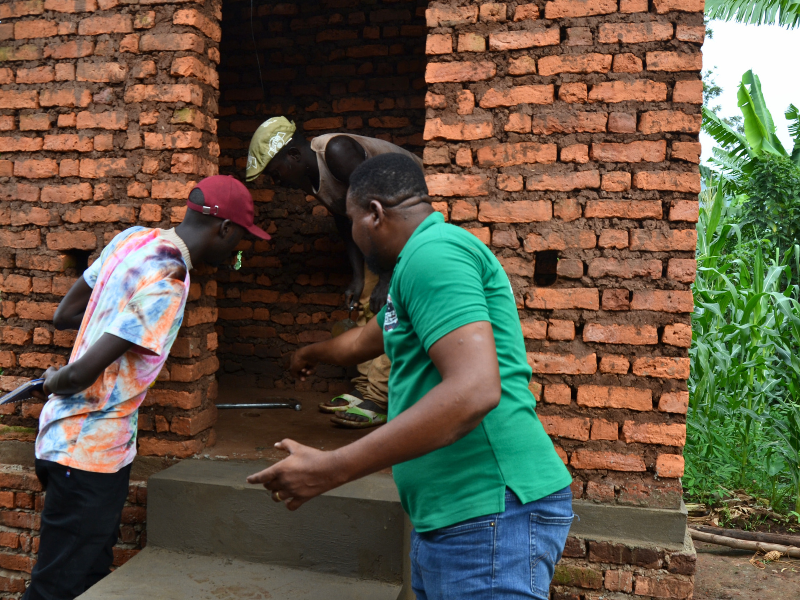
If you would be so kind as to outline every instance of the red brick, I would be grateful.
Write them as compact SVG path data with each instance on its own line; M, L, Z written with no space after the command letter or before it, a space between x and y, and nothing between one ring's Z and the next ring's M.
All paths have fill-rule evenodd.
M583 341L613 344L648 345L658 344L658 334L656 328L651 325L622 325L614 324L606 325L595 323L588 323L584 326L583 335Z
M138 444L139 444L138 453L144 456L167 456L179 458L187 458L201 451L203 447L203 441L195 439L180 441L166 440L150 437L139 437Z
M171 133L144 133L144 140L145 148L149 150L179 149L194 148L202 148L202 132L196 131L176 131Z
M19 17L29 15L38 15L43 13L44 9L43 4L41 0L20 0L13 1L0 5L0 19L5 19Z
M176 11L173 17L173 23L176 25L185 25L193 27L201 31L208 37L216 42L220 42L222 37L220 24L210 19L197 10L193 9L184 9Z
M20 355L19 360L20 366L26 368L31 368L46 369L52 366L58 368L62 367L67 363L66 358L60 355L49 353L27 353Z
M533 309L542 310L576 309L599 310L599 290L590 288L532 288L526 296L526 306Z
M669 72L686 71L700 71L702 68L702 52L685 53L662 51L646 52L647 69L650 71L665 71Z
M24 61L39 60L42 54L39 47L31 44L27 44L16 47L0 47L0 60L7 61Z
M18 138L6 137L0 137L0 147L6 152L31 152L41 150L43 146L43 142L42 138L36 137L22 137Z
M536 173L529 176L526 181L526 189L534 191L543 191L547 190L568 192L577 189L596 188L600 187L600 176L599 171L595 170L590 171L570 172L558 173L560 172L549 172Z
M670 208L669 217L669 221L683 221L696 223L699 219L699 202L694 200L674 200Z
M195 381L206 375L214 374L219 369L219 361L215 355L190 365L172 364L170 375L172 381L187 382Z
M535 4L522 4L516 6L513 20L517 22L525 20L535 20L539 18L539 7Z
M616 0L555 0L545 4L545 19L551 19L577 17L583 17L597 15L610 14L617 11L617 4Z
M611 69L612 61L612 56L610 55L595 53L587 53L589 54L569 55L557 55L544 57L540 58L538 63L539 75L546 76L562 73L591 73L595 72L606 73Z
M30 277L29 277L12 274L7 276L0 286L1 290L9 293L29 294L32 288L32 282Z
M627 14L641 12L648 12L649 8L649 0L620 0L620 12Z
M94 36L95 35L119 33L129 33L133 31L133 19L131 15L127 14L114 14L110 15L97 15L85 18L80 21L78 25L78 35Z
M683 447L686 441L686 425L680 424L635 423L634 421L626 420L623 425L622 432L623 440L627 443L641 443Z
M51 116L47 113L33 113L35 114L20 115L20 131L33 130L41 131L48 130L52 127L52 121Z
M520 113L513 113L509 115L507 124L503 127L505 131L512 131L522 133L529 133L531 130L531 117L532 116Z
M589 162L588 146L584 144L572 144L574 145L567 146L561 149L560 156L560 162L572 162L582 164Z
M568 341L574 339L575 335L575 329L574 322L566 320L551 319L548 324L547 338L553 340L563 340Z
M98 7L96 0L45 0L44 5L44 9L65 13L92 12L96 11Z
M506 4L500 3L485 3L480 5L480 20L486 22L502 22L506 21L507 15L507 8Z
M425 98L425 106L428 108L433 108L437 109L446 108L447 104L446 97L443 95L427 92ZM334 112L340 112L336 109L337 103L335 100L333 104Z
M673 25L669 23L650 21L641 23L609 23L601 24L599 29L598 40L600 44L635 44L649 42L665 41L673 38Z
M571 402L571 391L568 385L561 384L549 384L544 387L544 402L559 405L569 405Z
M586 496L588 500L604 503L613 503L615 499L615 489L613 484L593 481L588 481L586 489ZM575 600L579 600L579 595ZM569 600L573 600L571 597Z
M534 373L553 374L574 374L579 375L594 374L597 370L596 354L590 354L579 358L572 354L560 355L562 354L530 352L528 354L528 361Z
M428 63L426 69L425 79L427 83L483 81L494 77L496 73L496 65L492 62L482 62L458 61L456 62Z
M629 472L640 472L647 471L642 456L605 451L593 451L585 449L578 449L573 452L570 462L571 466L576 469L597 470L609 470Z
M624 387L593 385L580 385L578 389L577 402L579 406L597 408L629 409L639 411L652 411L652 390Z
M428 27L449 27L476 23L478 18L478 5L462 7L440 7L428 8L425 13Z
M447 34L436 35L434 34L427 35L426 48L426 54L430 55L447 54L451 54L453 51L453 40L451 35Z
M521 323L523 335L526 339L532 339L541 340L546 339L547 323L546 321L531 319L522 319Z
M513 75L517 75L536 74L536 62L534 58L529 56L523 56L518 58L509 58L508 74Z
M555 162L557 158L557 148L555 144L542 144L531 142L522 142L510 144L498 144L479 148L477 152L477 158L479 165L487 167L504 167L522 164L542 163L547 164Z
M34 90L30 91L0 90L0 108L5 109L37 108L39 106L38 97L38 92Z
M457 149L456 156L456 165L463 167L469 167L473 166L473 161L471 149L464 147Z
M91 200L93 197L93 192L91 184L87 183L81 183L79 184L46 186L42 189L41 202L68 203Z
M552 207L550 201L517 201L513 202L481 202L480 207L479 219L481 222L524 223L550 220L552 215Z
M151 85L138 84L138 85L129 86L126 90L124 99L126 103L139 103L149 101L172 103L182 102L194 104L201 107L203 103L203 93L201 88L194 84L179 84L171 85L167 84Z
M528 277L533 274L533 264L528 260L518 257L502 257L501 255L498 259L503 267L507 274L513 274Z
M635 579L635 594L641 596L650 596L658 598L667 598L679 600L691 598L694 590L694 585L692 580L679 579L677 576L649 576L637 575ZM696 3L696 0L683 0L682 4L688 4L690 1ZM657 8L660 3L656 0L653 1ZM702 0L700 0L701 11L702 9Z
M35 302L18 302L16 306L17 315L24 319L40 321L51 321L58 305L57 303Z
M47 234L47 245L50 250L72 250L76 249L83 250L92 250L96 248L97 242L95 234L87 231L60 231Z
M624 162L635 163L644 161L649 162L661 162L665 160L666 154L666 140L658 141L640 141L628 143L598 143L592 144L591 151L592 159L601 162Z
M593 232L585 230L559 233L555 232L545 232L541 235L532 233L527 236L524 241L524 248L526 252L537 252L547 250L562 250L568 248L593 248L596 244L596 239Z
M321 118L311 119L304 122L304 126L305 130L312 131L319 130L340 129L344 122L342 117L333 117L331 118Z
M552 104L554 100L554 85L521 85L502 90L491 88L484 94L479 103L482 108L494 108L504 106L514 106L520 104Z
M625 592L630 593L633 588L633 574L631 571L617 570L606 570L604 578L604 588L609 591L614 592Z
M703 44L705 36L706 28L704 25L694 26L679 24L676 28L676 39L682 41Z
M647 277L651 279L660 279L662 272L662 264L660 260L626 259L602 258L592 259L589 265L588 276L592 278L612 277L616 277L624 279L631 279L637 277Z
M46 46L44 50L44 57L58 60L63 59L79 58L92 55L95 49L95 42L85 40L62 43L53 43Z
M464 34L459 34L458 41L457 52L485 52L486 46L486 41L483 35L472 33L468 33ZM452 52L452 40L451 43L449 52ZM429 40L434 36L429 36L428 41ZM446 52L438 52L438 54L442 54ZM450 36L441 36L445 38Z
M644 112L641 116L639 123L639 132L647 134L669 132L698 133L700 129L702 118L700 114L687 114L682 111L666 111L654 111Z
M191 77L195 77L201 81L215 88L219 88L219 76L215 68L206 65L194 56L187 56L173 59L170 72L174 76Z
M701 144L698 142L673 142L672 145L671 159L684 160L699 165L701 152Z
M92 137L74 134L57 134L44 136L44 149L52 151L66 151L89 152L93 150L94 146Z
M618 171L616 172L610 172L603 174L602 178L601 189L608 192L623 192L629 190L631 186L631 174L623 171Z
M0 199L5 200L21 200L29 202L36 202L39 198L39 188L35 186L21 183L17 183L15 184L7 184L3 186L0 186Z
M612 132L621 133L635 133L636 131L637 123L636 114L615 112L611 112L608 117L608 130Z
M584 273L584 268L583 261L579 259L559 259L557 266L557 276L573 279L578 279L582 277Z
M51 90L42 90L39 98L39 102L42 107L60 106L63 107L86 107L92 102L92 95L89 90L76 88L71 89Z
M38 67L27 69L18 69L16 76L16 83L21 84L28 84L49 83L55 79L54 67L47 65L49 66Z
M662 219L662 205L660 201L638 201L594 200L587 202L584 212L584 216L588 218L613 218L615 217L627 219Z
M28 556L21 554L13 554L0 552L0 568L6 569L12 571L20 571L30 573L35 563L34 559ZM5 513L2 515L4 523L13 526L23 526L32 524L35 516L29 513L13 512L11 513Z
M595 84L589 92L589 101L613 103L629 101L642 102L658 102L667 100L667 87L665 83L643 80L636 80L631 82L625 81L612 81Z
M703 98L703 82L699 80L692 80L690 81L678 81L675 85L672 98L673 102L679 102L693 104L702 104Z
M135 173L134 163L132 159L118 158L106 158L104 159L81 159L80 164L80 177L90 179L108 177L132 177Z
M14 32L15 39L43 38L57 36L57 27L56 23L48 20L32 20L30 21L19 21L15 23Z
M174 416L171 422L170 429L173 433L186 436L193 436L213 426L217 419L217 411L216 406L212 404L209 408L198 413L188 417L182 416Z
M672 454L659 454L656 461L656 473L659 477L672 478L678 478L683 476L685 463L684 456Z
M496 182L498 189L506 191L521 191L524 186L522 176L499 174L498 175Z
M590 422L588 418L567 418L556 416L542 415L538 415L539 419L548 435L556 437L586 441L589 439L589 434Z
M622 53L614 56L613 65L613 72L634 73L640 73L643 69L643 64L642 60L631 53Z
M128 73L128 69L127 65L113 62L93 63L82 62L77 65L76 76L76 81L86 81L98 83L103 82L119 83L125 81Z
M154 405L179 408L184 410L188 410L199 407L203 401L202 393L198 391L190 392L159 389L150 389L143 403L145 407Z
M576 83L563 83L559 88L558 98L561 100L568 103L585 103L588 99L588 89L586 84L582 82Z
M653 230L635 229L630 232L630 246L631 250L659 252L677 251L694 251L696 247L697 233L695 229L671 230Z
M111 205L109 206L86 206L81 208L80 215L81 221L87 223L108 222L119 222L132 223L135 219L135 212L134 208L130 206Z
M14 176L28 178L49 178L58 175L58 163L52 159L43 159L39 160L31 159L26 160L17 160L14 164Z
M666 392L662 394L659 400L658 411L679 414L687 414L689 401L689 392Z
M557 26L546 28L544 27L533 30L524 30L490 33L489 38L489 49L493 51L505 51L537 47L556 45L560 44L560 28Z
M633 374L641 376L671 379L688 379L690 372L690 358L656 357L654 358L637 358L633 364Z
M187 182L158 180L151 183L151 197L154 199L172 199L185 200L197 183L192 181Z
M654 0L653 4L658 14L664 14L672 11L687 12L696 12L703 13L705 5L705 0Z
M573 113L560 112L551 114L536 114L532 120L532 133L536 135L551 135L555 133L579 133L583 132L592 133L605 132L608 118L608 114L601 112L579 112Z
M595 419L592 421L591 432L591 440L605 440L614 441L619 438L619 426L617 422L600 419Z
M634 310L649 310L673 313L691 313L694 309L693 297L691 291L666 290L645 290L634 292L631 307Z
M670 259L668 264L667 277L671 279L685 283L694 283L696 276L696 259Z
M431 196L441 196L445 197L458 196L484 196L489 195L488 183L485 177L481 175L434 174L430 174L426 176L426 182Z

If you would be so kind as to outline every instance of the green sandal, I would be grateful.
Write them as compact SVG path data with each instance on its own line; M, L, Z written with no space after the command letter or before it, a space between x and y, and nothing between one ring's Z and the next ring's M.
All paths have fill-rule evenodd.
M350 394L345 393L335 397L328 401L321 403L318 405L321 412L333 414L346 411L364 401ZM343 400L347 403L335 405L333 403L338 400Z
M367 421L357 421L343 418L337 415L331 418L331 422L343 427L357 429L375 427L386 423L388 418L386 414L377 413L377 412L361 408L358 406L354 406L344 411L348 414L358 415L367 419Z

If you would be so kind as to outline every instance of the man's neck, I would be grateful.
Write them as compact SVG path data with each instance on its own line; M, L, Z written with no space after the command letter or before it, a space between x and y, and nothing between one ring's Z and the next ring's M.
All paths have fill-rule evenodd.
M404 215L399 217L395 224L396 234L392 237L395 241L392 252L397 258L410 238L421 224L434 212L431 206L427 204L420 204L412 208L406 210Z
M189 226L184 222L175 227L175 232L183 241L189 252L193 265L197 265L201 263L201 246L204 244L199 233L195 234Z

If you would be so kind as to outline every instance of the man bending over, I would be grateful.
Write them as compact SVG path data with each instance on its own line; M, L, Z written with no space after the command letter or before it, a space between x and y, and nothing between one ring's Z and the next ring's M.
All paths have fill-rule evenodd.
M467 231L444 222L442 215L433 211L424 178L412 160L394 153L370 159L352 172L346 210L353 223L353 238L370 261L384 271L393 271L386 307L366 326L300 349L292 357L291 370L302 379L311 374L318 363L352 365L386 352L392 364L389 386L389 422L384 426L353 443L333 451L316 450L286 439L276 445L291 456L248 478L249 483L261 483L292 510L328 490L391 466L402 504L414 526L411 543L412 586L418 600L547 599L554 568L561 555L573 517L569 475L535 413L535 400L528 388L531 373L511 285L499 262L483 243Z
M263 123L256 132L251 141L247 167L248 182L265 171L279 185L302 190L320 200L332 214L340 234L346 243L353 279L345 291L345 298L349 308L357 302L359 306L358 324L363 326L385 303L391 272L378 276L373 265L365 264L363 255L353 240L350 222L346 214L346 198L351 175L355 169L367 159L384 154L398 154L411 158L422 174L423 164L418 157L394 144L378 139L349 134L324 134L309 141L284 117L275 117ZM332 422L345 427L364 428L386 423L389 372L391 365L385 354L358 365L360 375L353 380L354 391L350 394L343 394L319 406L321 411L335 413Z
M117 235L67 293L53 317L56 329L79 329L69 364L58 370L51 368L45 372L44 393L50 396L41 412L36 447L35 471L47 493L42 514L39 552L25 600L72 600L109 573L123 506L127 496L131 464L136 453L138 408L164 365L182 322L193 264L218 265L229 258L246 231L266 240L270 237L253 223L253 200L244 185L230 176L215 176L202 180L190 194L185 218L177 228L166 231L135 226Z

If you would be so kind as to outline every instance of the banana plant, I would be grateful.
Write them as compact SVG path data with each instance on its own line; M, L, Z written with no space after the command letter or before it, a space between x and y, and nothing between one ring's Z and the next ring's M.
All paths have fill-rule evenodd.
M800 27L800 0L706 0L705 13L708 18L741 23L759 25L775 24L791 29Z

